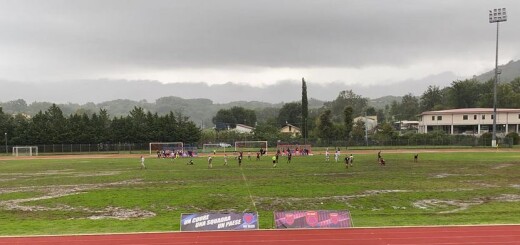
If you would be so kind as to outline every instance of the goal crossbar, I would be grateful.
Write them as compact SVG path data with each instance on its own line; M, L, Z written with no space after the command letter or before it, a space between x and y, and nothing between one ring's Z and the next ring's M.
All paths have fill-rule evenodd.
M152 155L152 152L156 150L161 150L164 148L173 148L170 150L177 150L184 151L184 143L182 142L151 142L150 144L149 142L149 147L150 153L148 154Z
M268 149L268 141L235 141L235 151L238 151L239 148L243 148L250 149L254 151L258 149L255 148L259 147L263 148L267 153Z
M38 155L38 147L36 146L15 146L12 148L12 152L13 156L17 156L17 158L20 154L25 152L26 153L30 156L36 155L37 157ZM23 151L20 151L21 150Z

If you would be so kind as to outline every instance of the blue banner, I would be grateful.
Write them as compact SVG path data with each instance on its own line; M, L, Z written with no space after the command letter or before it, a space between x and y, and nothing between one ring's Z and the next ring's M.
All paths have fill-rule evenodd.
M249 212L247 213L203 213L181 214L181 225L180 227L181 231L201 231L224 230L246 230L257 229L259 228L258 221L258 213Z

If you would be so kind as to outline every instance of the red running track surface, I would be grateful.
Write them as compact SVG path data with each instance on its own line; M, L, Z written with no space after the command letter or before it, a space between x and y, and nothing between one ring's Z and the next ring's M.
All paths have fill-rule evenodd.
M338 244L371 245L409 245L413 244L428 245L445 245L464 244L469 245L520 244L520 225L498 225L494 226L462 226L438 227L363 228L306 230L267 230L245 231L209 232L185 232L155 233L93 235L51 236L17 237L0 237L0 245L24 244L41 245L81 245L85 244L114 245L145 245L154 245L177 244L181 245L200 244L204 245L215 244L245 244L266 245L277 244L290 245L294 244L305 245L334 245Z

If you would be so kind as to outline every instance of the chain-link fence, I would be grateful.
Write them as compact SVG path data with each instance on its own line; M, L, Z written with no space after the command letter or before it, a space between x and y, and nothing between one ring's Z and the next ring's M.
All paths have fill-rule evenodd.
M282 142L285 144L299 145L309 144L313 147L398 147L421 148L440 147L444 148L455 147L491 147L491 138L485 137L451 137L423 138L406 138L383 140L377 140L371 139L367 140L349 140L323 139L295 139L289 142ZM37 146L39 154L115 154L142 153L144 154L149 152L149 143L119 143L111 144L104 143L100 144L48 144L30 145ZM498 147L513 147L513 139L506 137L497 139ZM11 154L13 145L7 145L4 149L0 150L0 154ZM197 147L202 153L203 142L196 145L189 145L194 151ZM280 142L274 141L269 141L269 147L274 147ZM231 140L228 143L232 145L235 142ZM242 137L236 140L239 141L244 139Z
M101 144L44 144L30 145L38 147L38 154L114 154L141 153L145 153L149 152L149 144L145 143L125 143L109 144L103 143ZM7 146L3 152L8 154L12 152L12 148L15 146Z

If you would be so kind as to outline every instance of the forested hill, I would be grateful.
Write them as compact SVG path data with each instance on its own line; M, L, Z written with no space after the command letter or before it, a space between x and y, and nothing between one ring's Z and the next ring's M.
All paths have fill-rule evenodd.
M211 119L221 109L228 109L235 106L256 110L260 121L263 115L268 116L274 113L278 113L278 109L282 107L283 103L272 104L272 103L253 101L241 101L219 104L207 99L186 99L171 96L173 97L163 97L158 99L154 102L128 100L124 99L108 101L96 104L91 102L84 104L69 103L65 104L57 104L65 115L84 112L89 113L97 112L101 109L106 109L111 117L126 116L135 107L141 107L148 111L162 115L169 113L170 111L179 112L188 117L198 125L203 124L206 126L212 126ZM45 111L54 103L50 102L35 102L27 104L23 99L0 103L0 106L6 114L15 114L22 113L33 116L40 111ZM321 108L325 102L311 98L309 101L309 108Z
M515 78L520 77L520 60L514 61L513 60L504 65L498 66L501 71L499 81L505 83L510 82L515 79ZM485 82L491 79L494 79L495 73L494 69L491 70L478 76L475 76L475 79L481 82Z

